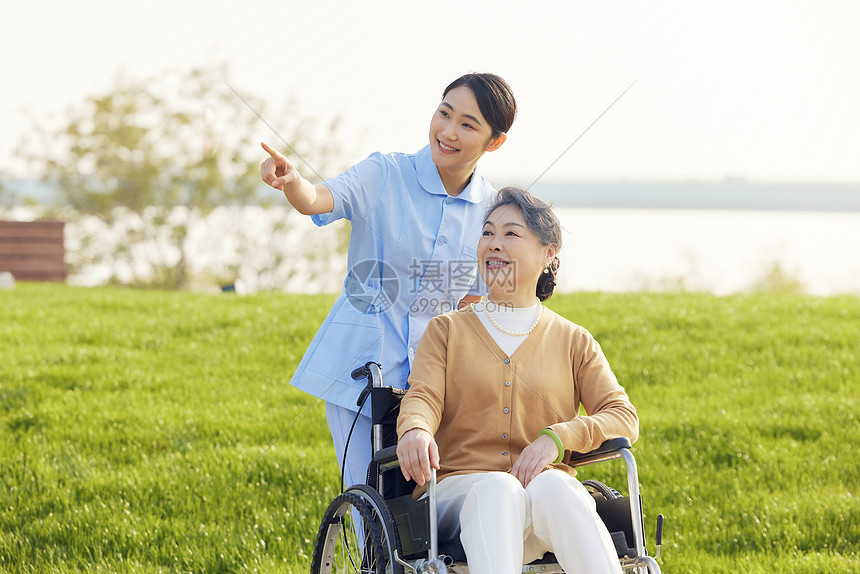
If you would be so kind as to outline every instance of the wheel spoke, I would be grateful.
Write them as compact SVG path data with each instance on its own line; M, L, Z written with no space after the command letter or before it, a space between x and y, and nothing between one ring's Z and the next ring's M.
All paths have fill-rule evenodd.
M360 565L361 561L360 552L354 530L353 525L353 519L347 510L346 515L341 518L340 539L340 548L342 556L341 562L344 571L357 573L361 572ZM337 568L338 573L343 569Z
M390 539L398 540L396 531L392 531L394 520L378 493L361 490L357 492L346 492L335 498L325 513L317 538L312 565L312 574L403 574L403 568L392 560L392 553L399 550L399 541L393 546ZM382 517L378 511L382 507Z

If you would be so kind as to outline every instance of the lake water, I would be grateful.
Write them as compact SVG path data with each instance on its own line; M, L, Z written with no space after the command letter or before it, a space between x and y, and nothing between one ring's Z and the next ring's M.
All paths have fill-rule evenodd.
M561 207L556 209L564 229L558 291L697 290L720 295L751 290L769 281L799 287L813 295L860 294L860 212L732 210L698 209L625 209ZM320 229L288 207L268 209L254 208L221 208L206 219L191 223L191 270L222 278L236 272L245 291L278 288L293 292L339 292L345 270L345 255L333 252L338 240L334 226ZM66 226L67 262L74 260L85 227L97 237L104 262L112 257L117 230L101 229L94 218ZM72 285L97 285L105 283L111 266L106 263L85 269L68 279ZM37 216L31 208L0 209L0 218L27 220ZM153 253L153 249L139 248L140 253ZM217 283L201 287L217 290ZM135 263L145 271L146 261Z
M662 290L680 287L720 294L747 291L775 273L787 281L797 281L809 294L828 295L843 293L860 294L860 212L836 213L830 212L619 209L589 209L557 208L564 231L559 284L561 291L580 290L624 291L648 289Z

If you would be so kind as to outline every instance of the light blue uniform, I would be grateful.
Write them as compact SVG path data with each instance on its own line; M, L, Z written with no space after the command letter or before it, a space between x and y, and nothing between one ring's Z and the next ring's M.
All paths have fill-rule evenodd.
M476 248L488 203L496 192L476 171L464 191L454 198L446 193L428 146L414 154L373 154L338 176L324 181L334 197L333 212L313 216L314 223L321 227L344 217L352 223L344 288L307 350L293 377L291 384L334 405L353 411L357 410L356 401L366 382L351 379L351 372L369 361L381 363L385 385L404 388L419 341L431 317L457 308L457 303L467 294L485 295L486 289L477 274ZM369 404L361 414L369 414Z

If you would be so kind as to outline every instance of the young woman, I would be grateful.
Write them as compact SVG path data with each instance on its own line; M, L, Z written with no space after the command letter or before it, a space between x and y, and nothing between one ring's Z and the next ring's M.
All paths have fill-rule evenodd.
M417 345L431 317L480 299L486 289L477 279L476 245L485 209L496 190L475 170L481 156L502 146L516 113L516 103L507 82L492 74L466 74L447 86L430 122L429 144L416 153L375 153L342 174L315 186L305 179L282 154L262 143L269 156L261 165L262 181L284 192L291 204L321 227L344 217L352 222L344 289L311 343L292 380L293 385L326 401L326 415L339 463L343 462L349 429L355 424L345 460L344 485L364 482L371 454L369 405L358 415L357 400L365 383L352 380L350 372L370 361L380 363L385 384L404 388Z
M564 464L572 451L587 452L611 437L638 437L638 417L623 388L619 385L596 340L584 329L542 306L554 289L561 238L559 222L548 206L518 188L504 188L489 209L478 246L479 270L490 291L486 301L432 319L419 346L398 420L398 456L404 476L422 485L429 479L431 466L438 470L437 507L440 540L460 536L472 574L521 572L522 565L541 557L547 551L554 552L565 572L616 573L622 572L609 533L596 512L594 500L574 477L576 471ZM581 404L588 416L578 416Z

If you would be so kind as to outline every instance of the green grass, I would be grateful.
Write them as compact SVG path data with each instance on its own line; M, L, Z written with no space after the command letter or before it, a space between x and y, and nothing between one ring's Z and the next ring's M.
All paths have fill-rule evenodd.
M267 294L239 297L19 283L14 290L0 292L0 568L8 572L130 571L153 572L307 571L318 521L338 487L338 476L321 404L288 386L289 378L334 297ZM649 539L657 512L667 515L661 563L665 572L860 572L860 462L856 453L860 437L860 298L770 294L724 297L696 294L572 294L551 298L549 306L593 331L641 414L641 438L636 445ZM586 472L619 487L617 462L592 468Z

